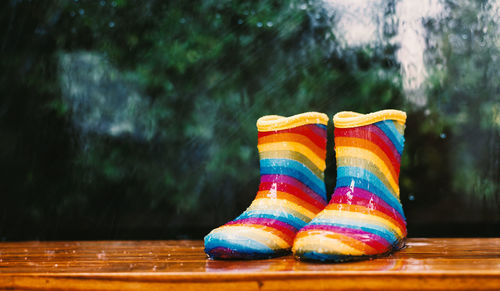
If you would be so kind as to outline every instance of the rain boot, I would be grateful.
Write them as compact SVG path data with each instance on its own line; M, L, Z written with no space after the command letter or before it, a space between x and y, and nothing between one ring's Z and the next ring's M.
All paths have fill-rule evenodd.
M256 259L269 258L289 254L297 231L303 227L326 206L326 193L324 181L324 175L326 151L326 126L329 118L324 114L315 112L310 112L287 117L273 115L260 118L257 122L258 136L258 148L260 159L260 185L256 197L246 211L232 221L211 231L204 239L205 251L208 256L217 259Z
M363 114L351 112L341 112L333 116L337 167L336 188L328 205L306 226L297 234L293 247L293 253L297 259L336 262L364 259L384 255L402 247L407 234L405 218L399 196L399 176L401 156L404 145L404 133L406 113L395 110L384 110L373 113Z

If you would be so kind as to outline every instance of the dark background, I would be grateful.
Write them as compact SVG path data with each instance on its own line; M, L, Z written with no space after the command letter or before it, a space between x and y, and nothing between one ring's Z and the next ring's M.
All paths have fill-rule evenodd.
M375 7L366 7L356 13L381 15L375 22L378 33L369 41L351 43L340 25L346 1L162 1L158 0L48 1L7 0L0 3L0 240L142 239L201 238L213 228L233 219L249 205L258 189L259 177L256 120L266 114L292 115L308 111L324 112L330 116L339 111L350 110L366 113L388 108L406 110L408 117L400 183L402 203L407 216L409 236L500 236L500 146L500 61L499 14L495 1L438 1L439 14L418 16L425 72L422 85L409 87L405 55L397 57L402 47L401 31L405 26L402 8L405 0L380 0ZM335 183L335 165L333 147L333 127L330 121L326 180L328 192L332 194Z

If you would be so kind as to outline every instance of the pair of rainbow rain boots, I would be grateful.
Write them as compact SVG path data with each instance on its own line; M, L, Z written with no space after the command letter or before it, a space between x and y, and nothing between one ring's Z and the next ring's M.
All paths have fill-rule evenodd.
M209 257L217 259L248 259L269 258L287 254L292 251L297 259L330 262L341 262L369 258L387 254L402 247L407 233L405 218L399 196L398 182L401 156L404 145L405 112L395 110L383 110L374 113L362 114L351 112L340 112L333 116L337 167L336 187L328 205L324 179L328 118L325 114L314 112L304 113L290 117L264 116L257 121L261 180L256 197L248 209L234 220L210 232L205 238L205 251Z

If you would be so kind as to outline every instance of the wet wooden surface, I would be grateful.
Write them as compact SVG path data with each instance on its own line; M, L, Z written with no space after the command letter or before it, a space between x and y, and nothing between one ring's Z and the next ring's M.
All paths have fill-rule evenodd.
M117 290L139 289L194 290L313 290L340 289L414 289L418 290L433 289L466 290L500 290L500 238L479 239L434 239L419 238L407 240L407 248L390 256L373 260L338 264L325 264L298 262L290 256L266 260L248 261L217 261L206 259L201 241L109 241L87 242L34 242L0 243L0 289L94 289Z

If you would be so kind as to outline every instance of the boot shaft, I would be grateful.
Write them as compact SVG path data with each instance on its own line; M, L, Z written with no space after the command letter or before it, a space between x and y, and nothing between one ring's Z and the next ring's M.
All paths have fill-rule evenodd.
M334 136L337 165L337 181L336 188L349 187L353 186L385 196L390 195L399 201L399 179L401 156L404 146L404 131L405 127L404 122L406 116L402 112L399 119L385 120L384 112L391 112L395 110L387 110L378 112L368 119L358 122L359 126L342 122L345 117L340 114L336 115L334 121L335 125Z
M336 187L328 206L329 210L363 213L376 217L393 232L397 241L406 236L406 220L400 200L399 178L401 158L404 146L404 133L406 116L404 112L393 110L385 110L365 115L360 115L350 112L343 112L334 116L334 137L337 163L337 178Z
M324 176L327 138L326 127L328 119L326 115L312 112L286 118L277 116L266 116L258 120L257 124L258 132L258 148L259 152L261 181L259 189L259 194L276 199L276 192L289 193L303 192L299 197L321 209L326 203L326 191L324 183Z

